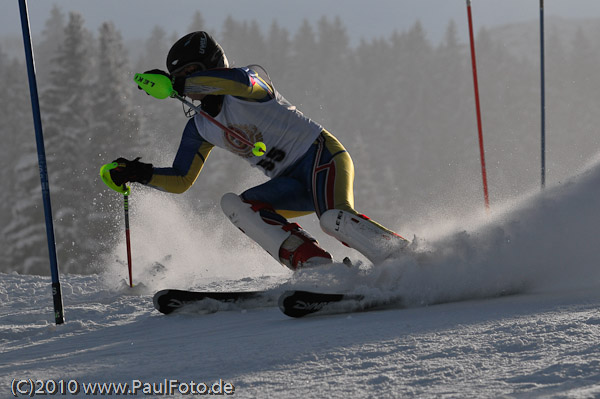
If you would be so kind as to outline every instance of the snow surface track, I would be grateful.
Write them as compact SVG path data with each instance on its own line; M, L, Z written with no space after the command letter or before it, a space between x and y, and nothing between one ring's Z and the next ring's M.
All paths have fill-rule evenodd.
M52 325L48 277L0 274L0 397L9 397L12 379L74 379L80 382L162 382L165 378L210 383L220 379L235 385L235 397L319 398L374 397L555 397L600 398L600 274L598 249L600 242L600 166L596 164L573 180L495 212L476 225L434 238L417 240L413 245L416 256L400 256L377 266L348 269L340 266L297 274L292 282L303 288L341 288L356 285L356 291L381 296L402 294L406 308L291 320L272 307L200 315L191 313L163 316L152 309L150 292L129 295L106 275L66 276L62 280L67 323L61 326ZM287 279L287 274L249 279L236 283L235 288L262 288ZM195 287L234 288L228 281L194 282ZM151 280L150 291L174 282L169 278ZM518 295L495 297L516 290ZM169 397L158 394L147 397Z
M596 397L600 394L599 315L600 295L597 290L507 297L480 301L469 301L426 307L290 320L274 308L200 315L186 314L163 316L150 309L148 296L126 296L99 288L102 284L98 277L67 276L65 297L70 317L66 325L57 327L45 321L52 309L39 301L30 302L48 284L43 278L2 274L4 302L10 294L9 312L0 316L0 374L3 397L7 397L12 378L76 379L81 382L130 382L134 380L156 383L169 379L213 382L222 379L236 385L235 397L252 398L391 397Z

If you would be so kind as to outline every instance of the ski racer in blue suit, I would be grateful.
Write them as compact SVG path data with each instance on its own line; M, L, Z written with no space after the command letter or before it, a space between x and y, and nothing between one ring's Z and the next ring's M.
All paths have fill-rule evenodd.
M257 66L230 68L223 49L208 33L200 31L188 34L174 44L167 57L167 71L155 70L147 72L165 75L171 79L176 92L193 100L200 100L202 110L249 142L263 142L266 146L266 155L256 156L248 145L200 114L190 119L184 129L180 145L171 167L158 167L135 160L117 159L119 166L111 171L111 177L117 186L134 181L167 192L182 193L193 185L214 147L220 147L244 158L254 167L259 168L271 179L265 183L247 190L240 195L228 193L220 201L224 212L232 222L273 256L276 260L293 270L333 262L331 255L318 244L316 240L297 224L287 219L316 212L323 230L346 245L356 249L373 262L379 262L406 245L406 239L355 211L353 190L354 168L351 157L339 141L319 124L306 117L278 93L264 70Z

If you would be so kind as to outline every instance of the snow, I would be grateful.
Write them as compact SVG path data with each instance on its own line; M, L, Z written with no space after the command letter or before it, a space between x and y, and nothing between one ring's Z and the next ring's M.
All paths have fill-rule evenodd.
M226 228L216 220L209 221L209 231L193 239L211 244L204 254L214 265L220 258L223 266L219 271L185 269L177 264L200 258L182 249L192 244L186 230L173 242L161 235L162 245L182 246L168 258L148 236L137 265L148 265L134 276L139 286L132 290L123 286L124 266L105 265L105 272L88 276L66 275L61 279L67 323L59 326L53 325L49 277L0 273L0 397L11 397L12 380L74 380L80 383L151 383L158 389L165 379L188 383L233 384L235 397L313 398L486 397L600 398L600 273L598 252L600 221L600 163L596 162L571 180L493 210L488 214L474 216L473 221L457 220L454 227L424 229L413 244L414 256L400 256L370 268L367 264L350 269L340 265L296 274L287 285L335 290L344 288L381 298L402 295L402 307L367 312L289 319L275 307L241 308L209 314L186 312L165 316L153 310L151 298L153 291L170 286L218 289L273 287L291 278L256 251L248 269L232 266L241 251L235 248L228 251L218 246ZM145 394L139 389L137 397L189 397L182 394ZM135 223L160 223L141 213ZM243 270L246 277L239 281L231 280ZM159 205L168 213L169 203ZM133 248L143 247L141 240Z

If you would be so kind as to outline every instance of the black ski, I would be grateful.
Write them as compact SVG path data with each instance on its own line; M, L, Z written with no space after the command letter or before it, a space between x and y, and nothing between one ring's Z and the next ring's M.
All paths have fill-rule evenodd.
M208 292L192 291L172 289L166 289L157 292L153 298L154 307L162 313L169 314L184 307L190 307L194 306L206 312L213 312L226 309L228 305L255 304L250 307L270 306L274 301L273 294L269 295L266 291L244 291L222 292Z
M359 312L372 310L385 309L396 309L404 307L402 296L396 294L371 296L349 293L328 293L297 290L289 290L280 295L278 303L280 310L286 315L291 317L298 318L313 314L335 314ZM518 287L510 290L505 290L495 295L488 296L494 298L521 294L526 292L525 287ZM434 304L441 304L448 303L448 301L441 301Z
M365 298L363 295L355 294L329 293L324 293L295 290L291 290L283 293L279 298L279 307L284 314L291 317L299 318L313 313L320 312L334 313L351 312L369 308L374 304L369 301L369 303L364 302Z

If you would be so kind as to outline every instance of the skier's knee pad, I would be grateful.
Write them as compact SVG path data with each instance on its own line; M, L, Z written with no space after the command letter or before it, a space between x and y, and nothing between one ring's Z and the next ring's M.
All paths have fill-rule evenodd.
M405 247L408 242L397 234L386 229L371 221L365 215L357 215L344 210L332 209L322 213L320 220L320 225L323 231L337 239L347 246L357 250L374 263L380 262L387 258L395 252Z
M279 262L279 250L283 242L289 237L291 233L282 229L280 224L270 224L265 221L260 213L260 206L245 202L237 195L233 193L226 193L221 200L221 206L223 211L230 221L244 233L256 242Z

